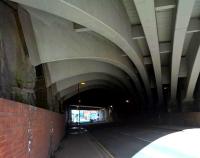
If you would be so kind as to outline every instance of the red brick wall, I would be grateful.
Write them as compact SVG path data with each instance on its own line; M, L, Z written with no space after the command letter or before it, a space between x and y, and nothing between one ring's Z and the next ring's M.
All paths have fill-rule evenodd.
M56 149L60 141L64 135L64 115L63 115L46 110L21 103L0 98L0 158L47 158L51 155L49 154Z

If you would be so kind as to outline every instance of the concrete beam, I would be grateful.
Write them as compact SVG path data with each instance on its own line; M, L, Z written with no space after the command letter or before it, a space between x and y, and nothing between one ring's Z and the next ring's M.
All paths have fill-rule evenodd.
M75 32L88 32L92 31L92 30L88 28L78 24L74 23L74 28Z
M160 54L171 53L172 51L172 44L169 42L165 42L167 43L159 43L160 53Z
M144 57L143 61L144 63L144 65L151 65L152 63L152 61L151 57L147 56L149 57Z
M168 54L172 52L172 48L171 43L159 43L160 52L160 56L163 54ZM143 59L144 65L151 65L152 63L151 57L147 56L149 57L144 57Z
M25 36L24 36L28 50L29 56L31 60L31 64L34 65L39 65L41 62L38 49L37 42L35 37L34 30L32 24L31 18L29 14L24 8L20 7L18 7L18 13L21 24L23 31L23 32Z
M173 44L172 58L171 73L171 100L175 100L176 98L177 90L178 78L180 66L181 57L184 43L184 40L186 35L187 29L192 11L195 0L189 0L191 1L185 0L179 0L178 2L176 18L175 27L174 37Z
M193 100L193 96L194 90L197 82L198 76L199 78L200 66L200 33L196 33L198 34L194 34L188 50L189 52L188 51L189 56L187 57L188 59L188 70L189 68L187 81L186 94L184 100Z
M163 11L176 8L176 5L175 0L155 0L155 10L158 11Z
M182 57L181 60L181 64L179 74L179 76L177 77L182 78L186 78L188 73L188 64L186 58L187 57ZM170 84L170 67L164 66L162 66L162 84ZM147 57L143 59L147 59L145 61L145 65L148 61L150 65L151 64L152 64L150 60L152 59L149 57Z
M179 76L177 77L182 78L186 78L188 74L188 65L186 57L181 57L181 61L180 65Z
M145 35L143 29L141 25L133 25L132 28L133 35L132 38L133 40L144 39L145 37ZM198 18L194 18L190 20L188 28L187 33L199 32L200 30L200 20ZM93 30L90 30L90 29L75 23L74 24L74 28L75 32L89 32ZM171 8L165 7L169 9ZM166 1L161 1L164 2ZM175 5L170 5L173 6Z
M135 4L140 20L143 27L144 33L149 47L152 60L153 64L154 71L156 82L157 92L160 105L163 101L162 80L161 68L160 55L159 46L157 26L155 12L154 0L142 0L144 1L138 0L134 0Z
M187 33L189 33L200 32L200 19L198 18L192 18L189 23L188 30L187 28Z
M187 30L187 35L188 33L199 32L200 30L200 22L199 18L192 18L189 23ZM132 26L132 31L133 33L132 38L133 40L144 39L145 37L143 29L141 25L136 25ZM161 46L160 49L162 49ZM161 1L164 2L166 1Z
M187 62L186 57L182 57L181 60L181 64L179 74L179 76L177 77L182 78L186 78L188 73L187 64L188 66ZM170 84L170 67L163 66L162 69L162 84Z
M145 37L143 29L141 25L136 25L132 26L132 38L133 40L144 39Z

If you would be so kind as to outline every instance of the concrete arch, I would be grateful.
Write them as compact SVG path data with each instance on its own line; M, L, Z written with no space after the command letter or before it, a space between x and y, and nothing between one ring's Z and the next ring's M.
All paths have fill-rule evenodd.
M163 102L162 80L161 64L160 57L159 43L158 36L158 31L156 18L155 7L155 1L153 0L139 1L141 0L134 0L140 20L143 27L144 32L150 52L152 60L154 71L156 83L158 98L158 102L157 104L161 105Z
M142 87L135 70L131 62L128 58L122 56L123 52L117 47L110 42L104 39L102 39L92 34L88 33L82 33L80 34L75 32L73 27L73 23L69 21L59 17L35 9L27 8L27 9L30 14L34 32L35 36L37 42L38 52L31 52L30 50L31 56L31 60L34 66L43 63L58 61L62 60L79 59L87 59L105 62L113 65L121 69L127 73L133 81L137 89L142 97ZM24 20L21 14L21 18L22 24ZM27 24L23 24L25 28Z
M124 72L117 68L107 63L97 62L98 61L84 60L73 60L65 61L66 60L63 61L47 63L45 69L46 74L45 75L47 87L48 87L57 82L71 77L76 76L87 73L105 73L114 76L123 82L128 87L132 87L132 85L128 77Z
M131 37L132 34L131 25L128 19L126 12L121 4L119 0L112 1L102 0L103 1L95 0L91 1L87 0L76 1L72 0L46 0L42 1L38 0L13 0L13 1L35 8L54 14L69 20L80 24L87 27L96 32L102 35L113 42L118 46L128 55L135 65L139 72L144 83L148 98L151 102L151 93L150 84L147 72L143 63L143 59L138 47L132 40ZM91 5L85 5L89 3Z
M98 86L99 85L95 85L93 86L89 86L91 87L84 88L81 90L82 92L92 89L103 89L107 90L111 88L112 87L104 85ZM61 101L64 101L68 99L77 94L77 92L76 91L72 92L70 95L66 95L58 99Z
M88 87L95 86L93 85L101 87L102 85L107 86L110 88L114 89L118 89L119 90L120 88L120 92L124 93L125 92L123 87L122 87L116 82L111 81L107 80L102 80L98 79L100 80L93 80L87 83L87 85L80 85L80 93L81 91L81 90L86 88ZM71 94L71 92L75 91L76 92L78 91L77 86L77 84L73 85L72 86L65 89L59 92L57 95L62 97L66 95Z
M102 89L102 88L105 89L119 89L121 88L117 86L119 85L115 85L113 82L107 81L103 81L103 80L101 81L94 81L90 82L87 86L83 87L80 87L80 92L83 92L87 90L99 88ZM77 94L77 85L73 85L75 86L72 86L57 94L57 99L58 97L60 101L61 98L61 100L65 100Z
M109 74L99 73L87 73L89 74L84 74L80 75L65 79L55 83L55 84L52 85L53 89L55 89L53 95L55 95L59 92L65 89L81 82L86 82L86 84L91 81L96 80L106 80L117 83L119 86L126 90L126 93L133 93L132 88L130 90L130 87L126 87L126 85L116 78L116 77Z
M79 86L81 91L82 88L85 88L89 86L90 87L92 85L102 85L100 84L105 83L112 86L112 88L120 90L121 93L125 94L129 95L128 94L125 88L118 83L119 82L113 81L112 81L104 79L100 79L96 80L89 80L86 85L82 85L80 84ZM73 90L77 91L78 87L78 84L75 84L73 85L62 90L61 90L56 94L54 95L59 95L59 97L62 93L64 96L65 92L66 94L71 92L71 90Z
M183 52L184 42L186 36L187 30L192 12L193 6L195 2L195 0L188 1L186 0L178 0L178 4L177 9L175 27L174 34L172 55L171 70L171 102L173 102L176 100L177 94L178 79L180 68L182 52ZM188 9L185 9L186 8Z

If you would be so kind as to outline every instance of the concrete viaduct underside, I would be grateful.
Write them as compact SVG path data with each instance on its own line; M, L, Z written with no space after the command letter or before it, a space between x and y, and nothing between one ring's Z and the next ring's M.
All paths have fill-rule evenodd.
M70 95L72 87L83 81L90 84L87 88L83 86L79 87L84 91L91 88L112 87L118 87L121 92L127 91L127 96L138 96L142 103L151 106L156 104L158 107L167 104L168 111L176 109L177 102L183 105L188 104L192 107L193 97L199 74L200 68L200 48L199 50L200 32L200 1L198 0L140 0L92 0L94 1L84 0L11 0L19 4L18 11L28 50L31 62L35 66L42 64L45 68L45 75L46 87L53 89L53 96L60 96L56 99L64 98L67 99Z

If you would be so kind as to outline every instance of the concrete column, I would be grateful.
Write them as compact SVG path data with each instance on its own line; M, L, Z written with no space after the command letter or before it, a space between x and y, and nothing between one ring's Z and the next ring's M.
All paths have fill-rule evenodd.
M171 99L174 100L176 99L177 92L177 88L179 72L181 60L181 58L184 42L187 29L192 11L195 0L178 0L178 3L176 16L175 29L173 43L172 57L171 74Z
M183 100L181 103L181 112L190 112L194 111L194 100L192 99L190 100Z
M179 104L177 100L170 100L168 103L168 112L174 112L178 111L178 104Z
M195 33L197 34L194 34L192 39L190 43L190 45L188 51L188 74L187 81L186 94L184 100L192 100L194 91L197 81L197 80L199 76L200 68L200 33Z
M154 0L142 0L144 1L138 0L134 0L136 8L142 24L144 32L151 55L153 64L156 82L157 92L159 101L158 105L162 104L163 100L162 83L161 70L160 55L158 37L158 33L156 20L155 11Z

